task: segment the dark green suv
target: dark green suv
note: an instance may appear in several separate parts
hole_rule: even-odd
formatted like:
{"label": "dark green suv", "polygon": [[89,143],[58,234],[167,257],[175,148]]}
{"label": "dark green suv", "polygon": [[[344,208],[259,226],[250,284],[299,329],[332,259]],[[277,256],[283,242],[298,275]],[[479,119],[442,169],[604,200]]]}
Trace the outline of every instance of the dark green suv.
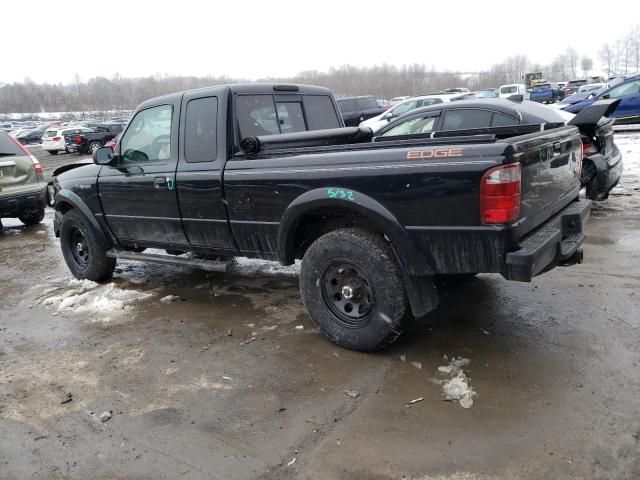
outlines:
{"label": "dark green suv", "polygon": [[43,170],[37,159],[22,145],[4,132],[0,132],[0,219],[10,217],[16,217],[26,225],[37,224],[43,220],[45,211],[45,189],[46,185],[44,181]]}

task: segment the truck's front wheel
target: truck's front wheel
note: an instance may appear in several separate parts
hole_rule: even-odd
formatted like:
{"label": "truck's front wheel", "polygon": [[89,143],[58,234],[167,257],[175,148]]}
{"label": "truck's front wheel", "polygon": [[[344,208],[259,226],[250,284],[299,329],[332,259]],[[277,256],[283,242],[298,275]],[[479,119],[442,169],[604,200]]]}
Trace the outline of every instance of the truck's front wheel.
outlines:
{"label": "truck's front wheel", "polygon": [[300,286],[302,297],[311,318],[325,336],[340,346],[361,351],[377,351],[390,344],[402,333],[403,319],[407,310],[407,298],[401,270],[395,260],[394,253],[382,235],[370,233],[359,229],[350,228],[336,230],[321,236],[309,248],[304,256],[301,269]]}
{"label": "truck's front wheel", "polygon": [[86,279],[94,281],[100,281],[110,278],[115,268],[115,259],[108,258],[106,254],[108,247],[85,217],[74,210],[70,210],[63,217],[60,230],[60,239],[62,251],[65,261],[74,276],[79,279]]}

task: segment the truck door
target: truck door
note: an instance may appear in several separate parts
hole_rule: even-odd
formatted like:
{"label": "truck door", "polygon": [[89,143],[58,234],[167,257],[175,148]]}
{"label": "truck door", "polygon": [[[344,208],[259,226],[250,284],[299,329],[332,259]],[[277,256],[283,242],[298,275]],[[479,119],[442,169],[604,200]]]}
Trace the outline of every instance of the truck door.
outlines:
{"label": "truck door", "polygon": [[176,177],[177,192],[184,230],[190,245],[216,250],[221,254],[237,252],[233,242],[228,220],[226,207],[223,201],[223,187],[222,178],[227,149],[226,142],[226,118],[228,93],[221,90],[218,95],[210,93],[194,92],[185,94],[182,101],[179,161]]}
{"label": "truck door", "polygon": [[187,241],[182,225],[178,205],[175,174],[178,156],[178,134],[180,99],[178,98],[173,102],[154,106],[138,111],[120,140],[116,165],[103,167],[98,178],[98,191],[106,221],[117,238],[125,244],[130,243],[144,245],[158,243],[163,244],[186,245]]}

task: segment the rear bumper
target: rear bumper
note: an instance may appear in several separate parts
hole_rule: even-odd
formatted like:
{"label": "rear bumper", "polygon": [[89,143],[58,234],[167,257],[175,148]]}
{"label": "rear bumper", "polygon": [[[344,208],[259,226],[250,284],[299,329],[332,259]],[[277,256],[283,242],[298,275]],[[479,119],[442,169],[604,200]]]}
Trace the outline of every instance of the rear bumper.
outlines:
{"label": "rear bumper", "polygon": [[582,258],[580,247],[585,239],[583,228],[590,215],[591,201],[587,200],[580,200],[571,203],[547,222],[530,234],[522,238],[519,242],[519,249],[506,255],[506,270],[503,276],[509,280],[522,281],[529,281],[534,277],[558,265],[579,263]]}
{"label": "rear bumper", "polygon": [[45,193],[44,188],[40,188],[39,190],[10,197],[4,198],[0,198],[0,218],[9,217],[16,217],[21,215],[25,212],[45,207]]}
{"label": "rear bumper", "polygon": [[623,172],[623,166],[622,155],[619,150],[616,155],[607,162],[600,154],[590,157],[596,166],[596,184],[595,188],[596,194],[595,200],[603,200],[607,198],[610,191],[618,184]]}

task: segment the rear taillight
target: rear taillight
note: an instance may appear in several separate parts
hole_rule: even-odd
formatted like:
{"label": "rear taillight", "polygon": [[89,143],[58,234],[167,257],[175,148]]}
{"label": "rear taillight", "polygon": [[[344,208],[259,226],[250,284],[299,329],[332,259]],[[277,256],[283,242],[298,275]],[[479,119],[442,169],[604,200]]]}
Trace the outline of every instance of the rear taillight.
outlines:
{"label": "rear taillight", "polygon": [[35,171],[37,175],[41,175],[43,174],[43,170],[38,160],[35,156],[31,154],[29,150],[13,137],[8,137],[13,140],[16,145],[24,152],[25,156],[28,156],[32,161],[33,162]]}
{"label": "rear taillight", "polygon": [[81,137],[80,135],[76,135],[75,138],[75,143],[79,145],[80,144],[82,143]]}
{"label": "rear taillight", "polygon": [[521,173],[520,164],[510,164],[491,169],[484,174],[481,181],[480,190],[480,203],[481,219],[484,224],[498,224],[511,223],[518,219],[520,211],[521,187]]}
{"label": "rear taillight", "polygon": [[57,141],[61,140],[61,137],[59,136],[54,136],[52,139],[52,141]]}
{"label": "rear taillight", "polygon": [[594,144],[590,143],[583,143],[582,152],[582,157],[588,157],[594,155],[598,153],[598,149],[597,148]]}

